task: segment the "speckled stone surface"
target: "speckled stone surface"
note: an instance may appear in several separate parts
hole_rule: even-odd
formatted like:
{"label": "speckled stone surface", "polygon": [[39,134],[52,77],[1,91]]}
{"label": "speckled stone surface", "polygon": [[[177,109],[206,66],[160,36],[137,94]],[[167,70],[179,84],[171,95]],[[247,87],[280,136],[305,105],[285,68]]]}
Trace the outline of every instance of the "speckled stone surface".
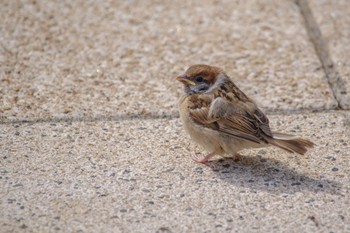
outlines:
{"label": "speckled stone surface", "polygon": [[343,88],[342,93],[340,93],[340,101],[344,109],[350,109],[350,47],[348,46],[350,43],[350,14],[349,16],[350,8],[350,2],[346,0],[329,1],[325,0],[310,0],[310,7],[320,28],[323,37],[326,41],[328,45],[331,58],[334,63],[334,69],[338,74],[335,83],[336,84]]}
{"label": "speckled stone surface", "polygon": [[1,2],[0,12],[2,25],[0,29],[0,62],[1,98],[0,115],[7,120],[19,119],[96,116],[103,115],[113,116],[121,113],[135,114],[153,112],[176,112],[175,103],[180,91],[179,84],[174,84],[174,77],[183,72],[190,65],[196,63],[207,63],[223,67],[242,89],[252,96],[265,108],[273,110],[316,109],[328,109],[336,107],[336,103],[331,93],[319,61],[309,40],[297,5],[292,1],[227,1],[139,1],[41,1],[14,0]]}
{"label": "speckled stone surface", "polygon": [[[331,111],[338,105],[319,59],[309,38],[300,9],[293,0],[211,1],[104,1],[80,0],[72,1],[15,0],[0,2],[0,232],[246,232],[350,232],[350,179],[350,111]],[[194,163],[190,157],[197,153],[207,153],[192,142],[183,130],[177,111],[177,99],[183,89],[173,78],[193,63],[207,63],[223,67],[239,87],[259,103],[270,115],[272,129],[303,136],[315,142],[317,146],[304,156],[298,156],[273,148],[242,151],[243,158],[240,162],[217,158],[211,162],[212,168]],[[346,11],[343,0],[333,4],[331,13],[321,11],[328,2],[311,1],[310,6],[330,47],[332,59],[346,65],[338,70],[345,77],[349,45],[342,30],[332,34],[332,29],[344,27],[347,18],[336,17]],[[321,17],[335,17],[333,26]],[[328,32],[327,27],[334,27]]]}
{"label": "speckled stone surface", "polygon": [[1,232],[17,232],[21,230],[28,232],[157,232],[217,232],[222,231],[255,232],[350,232],[349,218],[350,214],[349,194],[350,190],[349,172],[350,126],[350,112],[345,112],[270,117],[274,129],[301,135],[316,142],[317,146],[305,156],[293,155],[278,149],[270,148],[245,151],[242,161],[237,163],[230,159],[212,161],[213,169],[194,163],[189,156],[203,151],[187,140],[179,119],[144,120],[140,119],[104,122],[46,123],[1,124],[1,144],[0,197],[0,224]]}

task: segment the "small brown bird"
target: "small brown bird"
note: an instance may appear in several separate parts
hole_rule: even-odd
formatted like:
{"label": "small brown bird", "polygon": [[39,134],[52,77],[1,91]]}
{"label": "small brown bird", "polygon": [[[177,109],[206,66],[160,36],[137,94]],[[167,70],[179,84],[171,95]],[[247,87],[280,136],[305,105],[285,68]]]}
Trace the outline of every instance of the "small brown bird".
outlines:
{"label": "small brown bird", "polygon": [[184,84],[185,90],[185,94],[180,101],[180,115],[185,129],[190,135],[193,140],[205,148],[210,153],[204,157],[193,156],[192,158],[197,162],[207,164],[210,158],[216,155],[221,155],[228,154],[233,156],[235,160],[239,160],[240,156],[238,152],[243,149],[264,147],[273,145],[292,153],[305,154],[308,148],[312,148],[315,145],[311,141],[299,138],[295,136],[271,131],[268,118],[264,114],[257,106],[252,99],[248,97],[234,84],[222,69],[212,66],[199,64],[191,66],[184,74],[177,77],[176,79]]}

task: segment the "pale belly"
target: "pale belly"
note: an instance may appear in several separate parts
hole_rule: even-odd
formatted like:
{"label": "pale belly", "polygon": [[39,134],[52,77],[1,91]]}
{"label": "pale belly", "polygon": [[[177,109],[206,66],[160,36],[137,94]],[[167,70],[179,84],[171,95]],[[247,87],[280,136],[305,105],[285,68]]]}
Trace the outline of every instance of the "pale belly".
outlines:
{"label": "pale belly", "polygon": [[192,120],[188,115],[184,114],[180,114],[181,119],[184,125],[186,131],[194,141],[203,147],[207,151],[211,153],[213,152],[218,155],[222,155],[226,154],[233,155],[239,151],[243,149],[252,148],[256,148],[264,145],[255,143],[242,139],[237,138],[220,132],[212,129],[201,126],[192,121]]}

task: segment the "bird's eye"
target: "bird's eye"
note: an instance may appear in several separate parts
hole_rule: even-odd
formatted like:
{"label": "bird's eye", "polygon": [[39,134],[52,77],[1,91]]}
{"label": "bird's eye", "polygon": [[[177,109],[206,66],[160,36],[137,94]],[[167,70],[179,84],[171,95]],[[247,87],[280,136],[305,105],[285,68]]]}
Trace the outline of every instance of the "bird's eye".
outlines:
{"label": "bird's eye", "polygon": [[201,76],[197,76],[195,79],[196,82],[203,82],[203,77]]}

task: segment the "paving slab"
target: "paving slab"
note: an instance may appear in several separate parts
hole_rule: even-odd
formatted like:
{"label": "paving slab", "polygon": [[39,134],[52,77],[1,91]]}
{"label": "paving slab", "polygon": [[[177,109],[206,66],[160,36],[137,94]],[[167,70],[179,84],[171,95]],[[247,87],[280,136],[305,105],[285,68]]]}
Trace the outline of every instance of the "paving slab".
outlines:
{"label": "paving slab", "polygon": [[320,62],[308,37],[298,6],[291,0],[275,1],[228,1],[152,1],[141,2],[129,1],[98,1],[88,0],[66,1],[36,1],[16,0],[0,2],[0,13],[2,25],[0,29],[0,96],[2,103],[0,113],[4,121],[36,119],[69,118],[79,118],[89,116],[113,116],[117,114],[143,114],[151,112],[176,114],[176,100],[181,91],[180,85],[174,83],[174,77],[185,70],[190,65],[196,63],[207,63],[223,67],[242,89],[259,102],[261,106],[269,110],[322,109],[331,109],[336,107],[337,103],[333,97]]}
{"label": "paving slab", "polygon": [[309,1],[311,11],[312,11],[316,21],[329,50],[329,54],[334,75],[330,75],[330,81],[339,100],[340,106],[344,109],[350,109],[350,47],[348,46],[350,43],[350,14],[349,16],[350,8],[350,2],[345,0],[333,1],[317,0],[313,0]]}
{"label": "paving slab", "polygon": [[119,121],[56,122],[1,124],[0,129],[0,228],[2,232],[221,232],[350,232],[349,176],[350,150],[350,112],[337,111],[328,113],[298,114],[288,116],[276,115],[270,117],[272,129],[297,134],[314,141],[317,146],[304,156],[293,155],[278,149],[271,148],[243,151],[243,160],[237,163],[230,159],[217,159],[212,162],[214,169],[193,162],[189,157],[195,153],[203,153],[202,149],[189,141],[178,118],[169,119],[126,119]]}

